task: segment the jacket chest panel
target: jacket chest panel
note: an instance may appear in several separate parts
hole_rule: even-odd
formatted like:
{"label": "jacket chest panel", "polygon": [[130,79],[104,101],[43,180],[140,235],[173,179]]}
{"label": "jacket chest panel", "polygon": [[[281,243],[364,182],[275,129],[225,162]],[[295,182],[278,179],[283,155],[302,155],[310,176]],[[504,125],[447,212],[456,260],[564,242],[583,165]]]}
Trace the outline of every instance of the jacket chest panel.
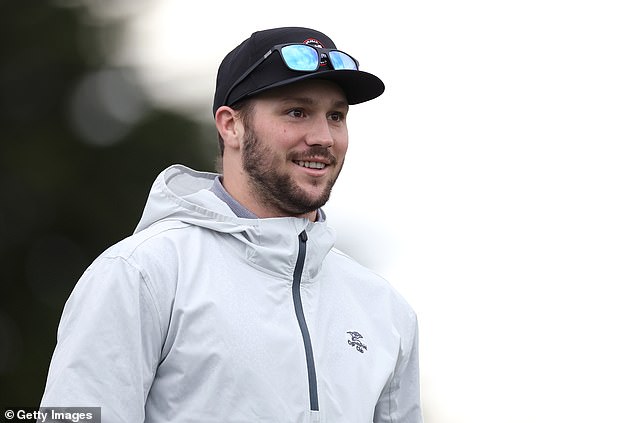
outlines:
{"label": "jacket chest panel", "polygon": [[[192,397],[231,422],[233,417],[247,421],[301,421],[311,413],[305,346],[296,316],[292,275],[287,278],[278,277],[250,265],[228,248],[192,248],[193,251],[205,251],[206,255],[193,260],[198,265],[185,267],[180,271],[165,349],[169,349],[154,383],[164,385],[159,391],[168,397],[155,400],[178,403],[177,398]],[[360,302],[347,284],[341,284],[336,275],[326,271],[318,280],[302,281],[299,286],[299,294],[307,327],[313,342],[314,362],[321,421],[360,421],[371,421],[374,406],[394,366],[394,347],[398,342],[396,337],[385,336],[389,328],[373,321],[372,305]],[[252,413],[238,417],[232,407],[240,408],[240,413]]]}

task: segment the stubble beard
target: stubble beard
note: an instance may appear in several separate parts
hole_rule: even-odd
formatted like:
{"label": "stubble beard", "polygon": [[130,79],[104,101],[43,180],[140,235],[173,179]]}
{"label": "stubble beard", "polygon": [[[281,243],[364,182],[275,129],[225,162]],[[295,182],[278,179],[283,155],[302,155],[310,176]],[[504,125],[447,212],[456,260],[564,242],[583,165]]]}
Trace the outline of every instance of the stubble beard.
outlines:
{"label": "stubble beard", "polygon": [[[284,215],[297,216],[312,212],[325,205],[329,198],[333,187],[339,175],[341,167],[337,172],[328,182],[319,196],[313,198],[298,185],[289,174],[279,172],[272,161],[274,156],[270,148],[259,143],[255,132],[250,128],[246,126],[245,131],[244,148],[242,154],[243,169],[248,176],[251,190],[261,204]],[[337,166],[337,161],[327,148],[316,146],[308,154],[312,156],[326,157],[331,162],[330,166]]]}

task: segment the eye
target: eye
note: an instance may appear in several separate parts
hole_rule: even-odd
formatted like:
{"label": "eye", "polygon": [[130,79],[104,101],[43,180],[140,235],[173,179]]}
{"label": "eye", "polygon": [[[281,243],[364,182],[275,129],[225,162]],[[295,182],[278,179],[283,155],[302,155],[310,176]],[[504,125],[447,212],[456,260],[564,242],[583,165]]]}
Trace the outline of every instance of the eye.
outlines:
{"label": "eye", "polygon": [[301,109],[296,108],[288,111],[287,114],[288,115],[291,117],[296,118],[300,118],[305,117],[305,112]]}
{"label": "eye", "polygon": [[329,118],[334,121],[337,122],[343,122],[345,119],[345,114],[341,112],[334,112],[330,114]]}

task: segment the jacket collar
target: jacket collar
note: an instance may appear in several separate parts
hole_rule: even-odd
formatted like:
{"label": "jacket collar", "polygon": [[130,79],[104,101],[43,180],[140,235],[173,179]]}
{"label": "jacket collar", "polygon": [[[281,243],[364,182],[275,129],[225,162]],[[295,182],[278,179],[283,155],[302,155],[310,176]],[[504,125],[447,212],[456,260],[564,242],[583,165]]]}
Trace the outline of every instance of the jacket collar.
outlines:
{"label": "jacket collar", "polygon": [[325,220],[318,222],[312,222],[307,219],[290,217],[263,219],[250,219],[237,217],[230,207],[210,190],[219,175],[212,173],[198,172],[181,165],[176,165],[168,168],[159,175],[153,185],[140,222],[135,233],[160,221],[176,220],[232,236],[232,240],[229,244],[250,264],[272,274],[282,275],[292,277],[299,250],[299,234],[305,230],[308,236],[306,260],[303,273],[303,279],[309,281],[317,275],[326,256],[334,245],[336,237],[334,230],[328,227]]}

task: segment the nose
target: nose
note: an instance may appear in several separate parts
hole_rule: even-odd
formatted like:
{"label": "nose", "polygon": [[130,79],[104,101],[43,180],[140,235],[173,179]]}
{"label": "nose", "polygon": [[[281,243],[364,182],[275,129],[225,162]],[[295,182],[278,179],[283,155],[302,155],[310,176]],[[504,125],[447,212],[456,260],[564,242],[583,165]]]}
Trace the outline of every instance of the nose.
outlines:
{"label": "nose", "polygon": [[329,119],[326,117],[318,118],[314,120],[306,137],[306,143],[311,146],[315,146],[316,145],[325,147],[329,147],[333,146],[335,141]]}

